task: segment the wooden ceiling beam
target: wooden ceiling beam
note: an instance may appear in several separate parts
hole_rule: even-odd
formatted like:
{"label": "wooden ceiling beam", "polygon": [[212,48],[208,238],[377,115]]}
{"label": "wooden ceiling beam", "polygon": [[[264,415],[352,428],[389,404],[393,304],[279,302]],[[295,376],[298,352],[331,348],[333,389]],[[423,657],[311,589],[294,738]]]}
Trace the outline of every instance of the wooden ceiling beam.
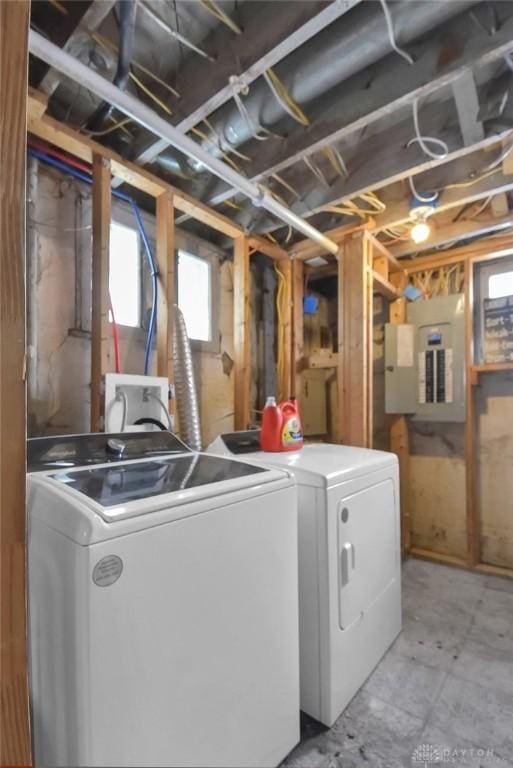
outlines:
{"label": "wooden ceiling beam", "polygon": [[461,221],[437,228],[435,222],[431,236],[425,243],[415,244],[409,239],[405,242],[390,248],[395,258],[402,258],[413,253],[417,253],[452,243],[456,246],[458,241],[466,238],[483,236],[513,226],[513,212],[500,217],[489,217],[476,220]]}
{"label": "wooden ceiling beam", "polygon": [[29,89],[27,113],[27,128],[28,132],[86,162],[92,164],[93,156],[96,155],[110,162],[113,176],[155,198],[166,192],[172,195],[175,208],[229,237],[234,238],[243,234],[243,230],[233,222],[207,205],[160,179],[144,169],[126,160],[112,150],[96,142],[67,125],[56,120],[45,114],[47,98],[39,92]]}

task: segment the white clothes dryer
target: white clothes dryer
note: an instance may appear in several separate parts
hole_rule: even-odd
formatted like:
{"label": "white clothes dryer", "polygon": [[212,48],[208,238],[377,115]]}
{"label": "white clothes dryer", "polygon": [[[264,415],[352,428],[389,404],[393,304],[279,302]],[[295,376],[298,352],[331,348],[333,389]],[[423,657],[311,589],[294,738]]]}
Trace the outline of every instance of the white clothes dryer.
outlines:
{"label": "white clothes dryer", "polygon": [[264,453],[259,448],[259,429],[220,435],[208,448],[208,452],[245,459],[250,463],[290,470],[295,476],[298,489],[300,665],[301,710],[330,727],[363,684],[401,630],[401,601],[399,491],[398,461],[394,454],[380,451],[332,444],[307,444],[299,451],[279,453]]}

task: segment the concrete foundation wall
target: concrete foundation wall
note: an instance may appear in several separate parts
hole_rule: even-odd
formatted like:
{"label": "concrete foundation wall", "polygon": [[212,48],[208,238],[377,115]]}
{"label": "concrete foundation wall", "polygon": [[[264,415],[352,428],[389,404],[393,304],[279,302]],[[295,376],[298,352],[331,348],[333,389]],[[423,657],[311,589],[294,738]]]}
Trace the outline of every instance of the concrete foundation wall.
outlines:
{"label": "concrete foundation wall", "polygon": [[[409,503],[412,526],[412,546],[465,559],[467,553],[466,501],[464,443],[465,425],[461,423],[410,422],[409,426],[410,440]],[[479,384],[474,390],[476,417],[475,435],[477,460],[476,468],[478,493],[476,501],[481,519],[481,560],[486,563],[513,568],[513,373],[492,373],[480,376]],[[374,447],[388,450],[390,419],[384,412],[384,394],[383,325],[387,318],[387,303],[375,296],[374,305]]]}
{"label": "concrete foundation wall", "polygon": [[[90,303],[91,225],[90,216],[90,188],[31,161],[29,167],[27,230],[28,361],[28,436],[82,432],[89,432],[90,388]],[[193,350],[200,405],[203,439],[205,446],[218,432],[233,429],[233,374],[230,363],[233,358],[233,287],[232,264],[226,260],[219,268],[216,303],[219,349],[215,352]],[[124,373],[143,373],[146,333],[140,328],[120,327],[121,367]],[[184,236],[188,248],[199,255],[214,247],[188,234]],[[151,372],[156,373],[156,357],[154,352]]]}

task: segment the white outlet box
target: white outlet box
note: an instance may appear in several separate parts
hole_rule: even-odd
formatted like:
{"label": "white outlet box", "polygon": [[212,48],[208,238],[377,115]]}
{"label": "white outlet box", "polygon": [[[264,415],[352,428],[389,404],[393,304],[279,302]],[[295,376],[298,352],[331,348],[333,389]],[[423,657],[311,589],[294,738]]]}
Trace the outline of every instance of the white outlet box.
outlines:
{"label": "white outlet box", "polygon": [[167,378],[139,375],[109,373],[105,375],[105,432],[122,432],[123,415],[125,406],[122,394],[126,395],[126,421],[124,431],[153,431],[159,427],[151,424],[138,425],[134,423],[142,418],[151,418],[160,422],[168,428],[168,419],[159,400],[167,407],[168,403],[169,382]]}

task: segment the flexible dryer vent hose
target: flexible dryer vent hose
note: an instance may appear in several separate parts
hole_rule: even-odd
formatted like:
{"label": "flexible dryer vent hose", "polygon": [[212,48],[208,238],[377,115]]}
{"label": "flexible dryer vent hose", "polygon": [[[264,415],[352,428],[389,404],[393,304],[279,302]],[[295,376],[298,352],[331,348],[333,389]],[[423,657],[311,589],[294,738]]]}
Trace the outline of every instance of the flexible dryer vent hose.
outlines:
{"label": "flexible dryer vent hose", "polygon": [[190,344],[183,314],[175,304],[175,318],[173,338],[173,352],[174,378],[176,402],[181,438],[192,450],[201,450],[202,445],[199,406]]}

